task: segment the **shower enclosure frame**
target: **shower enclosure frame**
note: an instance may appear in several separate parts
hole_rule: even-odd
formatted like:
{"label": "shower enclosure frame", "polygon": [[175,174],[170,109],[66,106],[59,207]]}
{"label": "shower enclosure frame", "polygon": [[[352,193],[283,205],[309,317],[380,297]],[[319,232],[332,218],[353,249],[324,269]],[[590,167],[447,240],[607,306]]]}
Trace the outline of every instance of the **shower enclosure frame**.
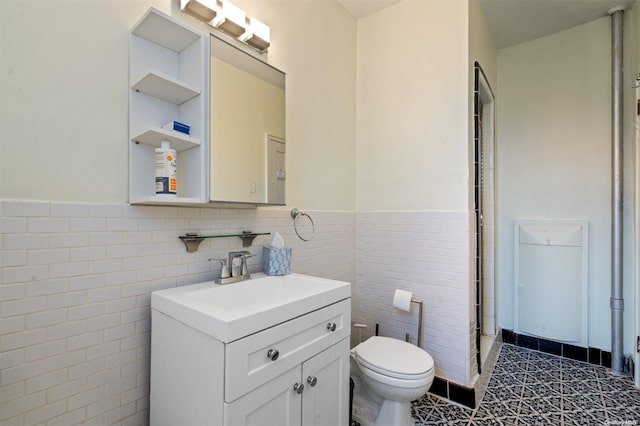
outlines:
{"label": "shower enclosure frame", "polygon": [[496,235],[495,207],[496,203],[495,176],[495,97],[492,89],[479,63],[475,61],[474,65],[473,122],[473,157],[474,183],[473,208],[475,221],[473,237],[474,252],[475,316],[475,333],[476,361],[479,375],[482,370],[482,335],[496,336],[498,328],[496,318],[497,306],[495,277],[496,263],[495,249]]}

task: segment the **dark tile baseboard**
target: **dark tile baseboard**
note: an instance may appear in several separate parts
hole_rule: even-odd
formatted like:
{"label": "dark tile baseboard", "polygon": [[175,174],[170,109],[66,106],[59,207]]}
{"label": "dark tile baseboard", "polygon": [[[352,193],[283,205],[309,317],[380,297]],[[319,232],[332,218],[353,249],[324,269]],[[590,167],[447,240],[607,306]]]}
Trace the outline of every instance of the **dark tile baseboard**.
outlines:
{"label": "dark tile baseboard", "polygon": [[586,348],[558,342],[516,333],[510,330],[502,329],[502,342],[555,355],[575,360],[611,368],[611,353],[597,348]]}
{"label": "dark tile baseboard", "polygon": [[473,409],[476,408],[475,388],[468,388],[441,378],[436,376],[429,391],[432,394],[443,397]]}

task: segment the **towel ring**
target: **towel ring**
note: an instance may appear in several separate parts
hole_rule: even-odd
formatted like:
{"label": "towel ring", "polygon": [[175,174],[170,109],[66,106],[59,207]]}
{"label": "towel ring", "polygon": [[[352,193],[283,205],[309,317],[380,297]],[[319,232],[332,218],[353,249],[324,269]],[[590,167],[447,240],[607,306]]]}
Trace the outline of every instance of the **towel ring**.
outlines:
{"label": "towel ring", "polygon": [[[301,240],[306,241],[311,241],[315,232],[315,225],[312,218],[306,213],[294,207],[291,211],[291,216],[294,221],[294,229],[297,235]],[[311,237],[305,239],[299,232],[297,226],[298,219],[304,216],[308,218],[312,226]]]}

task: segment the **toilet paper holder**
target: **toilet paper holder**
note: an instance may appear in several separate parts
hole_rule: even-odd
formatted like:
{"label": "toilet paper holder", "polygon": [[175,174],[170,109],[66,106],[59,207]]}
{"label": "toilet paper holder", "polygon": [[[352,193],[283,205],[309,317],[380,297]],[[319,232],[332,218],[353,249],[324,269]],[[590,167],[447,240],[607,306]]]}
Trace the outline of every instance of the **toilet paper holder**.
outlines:
{"label": "toilet paper holder", "polygon": [[[414,304],[414,303],[419,305],[418,326],[418,331],[417,346],[421,348],[422,348],[422,344],[423,324],[423,301],[421,300],[416,299],[412,298],[410,303]],[[407,332],[406,335],[406,340],[408,341],[409,334]]]}
{"label": "toilet paper holder", "polygon": [[[422,348],[423,320],[423,301],[412,297],[414,295],[409,291],[398,289],[396,288],[393,299],[393,306],[406,312],[411,312],[411,304],[417,304],[419,305],[417,346]],[[409,340],[409,333],[406,332],[405,339],[408,343]]]}

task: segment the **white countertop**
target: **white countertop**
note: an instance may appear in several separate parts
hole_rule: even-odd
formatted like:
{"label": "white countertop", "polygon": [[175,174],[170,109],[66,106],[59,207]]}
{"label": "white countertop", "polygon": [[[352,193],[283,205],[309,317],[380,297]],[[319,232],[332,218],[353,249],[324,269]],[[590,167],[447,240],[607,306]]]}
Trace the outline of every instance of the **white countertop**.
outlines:
{"label": "white countertop", "polygon": [[267,276],[258,272],[249,280],[223,285],[208,282],[162,290],[153,292],[151,298],[151,308],[172,317],[225,343],[230,342],[347,298],[351,297],[350,283],[299,274],[292,274],[281,276]]}

